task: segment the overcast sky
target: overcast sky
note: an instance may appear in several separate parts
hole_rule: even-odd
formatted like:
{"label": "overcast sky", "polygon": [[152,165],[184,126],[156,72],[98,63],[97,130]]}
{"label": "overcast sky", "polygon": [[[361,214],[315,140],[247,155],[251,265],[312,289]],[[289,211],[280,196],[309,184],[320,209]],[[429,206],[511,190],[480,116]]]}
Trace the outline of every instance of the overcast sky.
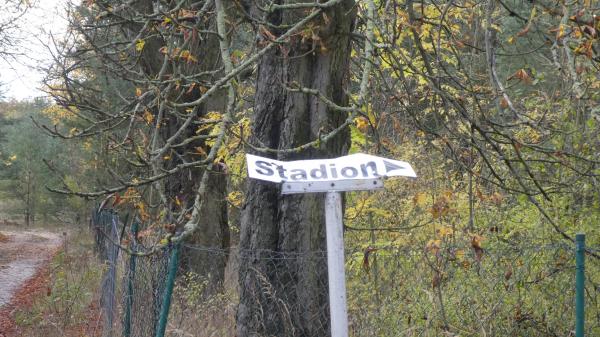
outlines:
{"label": "overcast sky", "polygon": [[65,6],[66,0],[39,0],[35,8],[31,9],[23,19],[22,26],[27,40],[20,49],[24,56],[19,57],[17,62],[11,62],[9,66],[5,63],[0,64],[0,80],[3,84],[2,87],[3,95],[8,99],[26,99],[44,95],[39,89],[43,75],[36,67],[43,65],[47,65],[51,59],[51,55],[44,45],[48,45],[50,40],[49,34],[51,33],[57,36],[62,36],[66,32],[67,26],[67,22],[65,16]]}

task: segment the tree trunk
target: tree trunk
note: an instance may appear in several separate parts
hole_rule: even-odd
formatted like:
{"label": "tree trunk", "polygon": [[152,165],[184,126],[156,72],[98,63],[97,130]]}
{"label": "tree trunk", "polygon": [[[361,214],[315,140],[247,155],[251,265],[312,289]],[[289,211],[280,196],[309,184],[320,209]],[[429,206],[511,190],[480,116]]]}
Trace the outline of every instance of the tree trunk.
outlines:
{"label": "tree trunk", "polygon": [[[329,335],[329,318],[324,217],[324,198],[322,194],[305,194],[282,196],[276,184],[250,180],[247,186],[246,203],[242,212],[240,247],[240,303],[237,315],[237,336],[305,336],[316,337]],[[337,104],[348,105],[344,89],[347,81],[350,51],[350,37],[355,17],[354,2],[347,0],[329,9],[314,21],[320,40],[304,41],[300,38],[293,38],[288,45],[271,51],[264,56],[259,64],[252,130],[254,143],[278,149],[292,148],[313,140],[342,124],[347,117],[345,113],[333,110],[315,96],[287,91],[282,85],[296,84],[318,90]],[[346,154],[349,146],[349,133],[345,131],[316,148],[288,155],[279,154],[276,159],[285,160],[327,158]],[[265,18],[274,25],[286,25],[297,21],[303,11],[273,12]]]}
{"label": "tree trunk", "polygon": [[184,250],[184,266],[189,270],[193,271],[203,277],[207,282],[203,295],[209,295],[217,293],[222,290],[224,279],[230,241],[226,196],[225,192],[227,186],[226,175],[222,172],[211,172],[205,193],[203,197],[212,202],[205,202],[201,211],[202,216],[197,229],[188,240],[188,243],[198,246]]}
{"label": "tree trunk", "polygon": [[30,223],[31,225],[35,225],[36,214],[37,208],[37,189],[36,182],[31,180],[30,185],[31,183],[30,192],[30,212],[29,210],[30,216]]}
{"label": "tree trunk", "polygon": [[31,204],[32,200],[31,191],[31,172],[29,169],[26,174],[26,182],[27,180],[26,187],[26,200],[25,219],[25,223],[28,228],[31,224]]}
{"label": "tree trunk", "polygon": [[[182,256],[183,267],[198,274],[208,282],[207,294],[220,290],[224,279],[224,273],[227,257],[224,253],[229,247],[229,228],[227,214],[227,177],[223,169],[209,173],[208,191],[201,197],[205,198],[201,212],[202,216],[198,225],[198,229],[186,243],[198,246],[202,249],[184,248]],[[204,169],[196,167],[183,170],[164,180],[164,192],[169,204],[164,206],[174,212],[180,212],[182,208],[192,209]],[[200,33],[198,37],[192,39],[187,48],[197,58],[198,62],[178,67],[182,74],[191,74],[218,69],[220,65],[219,43],[217,35]],[[141,69],[152,78],[157,77],[163,64],[163,54],[156,52],[162,47],[168,45],[160,36],[146,39],[146,46],[142,52]],[[164,165],[167,170],[185,162],[191,162],[200,158],[199,147],[207,153],[211,150],[204,140],[197,140],[164,154],[170,158]],[[163,141],[171,138],[184,122],[173,113],[168,113],[164,118],[166,125],[160,127],[160,135]],[[197,109],[196,116],[201,117],[211,110],[224,112],[225,104],[222,93],[218,92],[204,104]],[[199,86],[195,86],[191,91],[184,87],[173,89],[167,94],[173,97],[180,97],[180,103],[196,100],[201,94]],[[138,2],[137,10],[149,14],[154,11],[152,1],[147,0]],[[192,124],[182,134],[175,143],[196,135],[196,125]],[[215,22],[212,18],[204,23],[201,29],[215,31]],[[130,34],[133,38],[141,27],[135,26]],[[171,76],[174,68],[170,66],[163,76]],[[185,111],[179,111],[184,116]]]}

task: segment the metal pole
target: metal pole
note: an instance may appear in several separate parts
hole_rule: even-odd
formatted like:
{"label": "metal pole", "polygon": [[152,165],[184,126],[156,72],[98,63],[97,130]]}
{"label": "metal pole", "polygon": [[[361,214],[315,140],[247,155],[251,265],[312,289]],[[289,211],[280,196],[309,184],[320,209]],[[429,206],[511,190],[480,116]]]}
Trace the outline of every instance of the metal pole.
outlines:
{"label": "metal pole", "polygon": [[109,337],[114,335],[114,317],[116,310],[115,304],[117,264],[119,248],[117,245],[113,244],[113,242],[119,242],[118,231],[117,229],[118,217],[116,213],[111,212],[106,214],[106,218],[109,226],[110,226],[110,237],[112,241],[106,240],[105,241],[109,248],[107,248],[107,259],[109,266],[105,281],[106,288],[106,299],[104,309],[105,307],[107,329]]}
{"label": "metal pole", "polygon": [[326,231],[327,239],[327,249],[328,271],[329,291],[331,326],[331,337],[348,337],[348,331],[347,305],[346,296],[345,274],[344,255],[343,226],[342,201],[340,192],[327,192],[325,199]]}
{"label": "metal pole", "polygon": [[156,337],[164,337],[170,306],[171,301],[171,297],[174,285],[177,268],[178,264],[179,252],[180,245],[176,244],[175,246],[169,262],[169,268],[163,300],[160,313],[158,325],[156,331]]}
{"label": "metal pole", "polygon": [[[129,272],[127,282],[127,288],[128,286],[126,301],[126,309],[124,323],[124,337],[131,337],[131,313],[133,304],[135,271],[136,271],[136,256],[133,254],[130,255]],[[130,247],[133,252],[137,251],[136,250],[136,245],[135,244],[137,236],[138,229],[138,225],[136,221],[132,222],[131,233],[132,235]]]}
{"label": "metal pole", "polygon": [[584,337],[584,330],[585,314],[584,310],[585,274],[585,234],[576,234],[576,292],[575,296],[576,308],[576,337]]}

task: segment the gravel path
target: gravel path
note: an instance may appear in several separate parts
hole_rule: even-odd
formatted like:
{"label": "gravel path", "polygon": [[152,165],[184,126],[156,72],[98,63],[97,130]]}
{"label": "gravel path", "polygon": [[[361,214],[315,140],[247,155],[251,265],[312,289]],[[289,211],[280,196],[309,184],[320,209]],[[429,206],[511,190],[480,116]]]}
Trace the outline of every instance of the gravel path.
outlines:
{"label": "gravel path", "polygon": [[60,245],[62,237],[58,234],[44,231],[10,231],[2,230],[2,234],[9,236],[9,241],[0,243],[0,308],[9,303],[12,297],[19,287],[33,275],[42,262],[46,260],[54,249]]}

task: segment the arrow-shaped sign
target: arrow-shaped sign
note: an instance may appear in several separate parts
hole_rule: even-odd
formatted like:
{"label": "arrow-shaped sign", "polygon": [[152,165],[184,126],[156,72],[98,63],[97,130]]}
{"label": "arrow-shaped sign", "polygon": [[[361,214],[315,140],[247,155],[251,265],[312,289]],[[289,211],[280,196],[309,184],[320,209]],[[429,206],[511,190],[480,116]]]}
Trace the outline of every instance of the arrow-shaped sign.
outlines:
{"label": "arrow-shaped sign", "polygon": [[384,177],[400,176],[417,177],[409,163],[360,153],[332,159],[303,160],[295,161],[280,161],[248,154],[246,154],[249,177],[261,180],[276,182],[304,182],[373,179]]}

